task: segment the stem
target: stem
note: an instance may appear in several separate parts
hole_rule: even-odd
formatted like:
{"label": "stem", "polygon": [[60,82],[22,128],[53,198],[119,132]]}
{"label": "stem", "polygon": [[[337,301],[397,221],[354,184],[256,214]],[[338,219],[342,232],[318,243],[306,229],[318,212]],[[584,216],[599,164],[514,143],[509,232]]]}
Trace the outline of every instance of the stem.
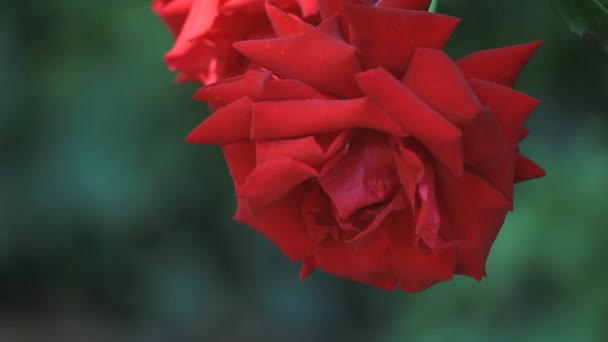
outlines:
{"label": "stem", "polygon": [[432,0],[429,10],[429,12],[436,12],[436,11],[438,4],[439,0]]}

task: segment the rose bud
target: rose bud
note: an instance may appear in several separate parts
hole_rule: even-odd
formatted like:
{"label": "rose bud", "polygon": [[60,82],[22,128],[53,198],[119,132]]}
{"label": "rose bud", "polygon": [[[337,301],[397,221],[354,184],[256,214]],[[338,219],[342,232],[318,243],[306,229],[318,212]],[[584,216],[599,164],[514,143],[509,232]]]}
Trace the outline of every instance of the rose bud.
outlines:
{"label": "rose bud", "polygon": [[220,145],[234,181],[238,202],[235,219],[256,229],[280,248],[292,261],[303,261],[301,277],[305,278],[315,269],[381,288],[419,291],[459,273],[480,280],[485,274],[485,263],[492,245],[513,202],[513,183],[543,176],[545,171],[521,155],[516,145],[527,134],[523,124],[540,101],[513,89],[520,73],[541,43],[536,42],[475,52],[455,61],[442,51],[460,19],[425,11],[421,1],[382,1],[374,5],[346,4],[335,6],[336,1],[321,1],[322,22],[319,26],[301,25],[295,27],[276,6],[267,7],[277,38],[239,41],[233,47],[260,68],[201,88],[194,96],[218,109],[190,133],[187,142]]}

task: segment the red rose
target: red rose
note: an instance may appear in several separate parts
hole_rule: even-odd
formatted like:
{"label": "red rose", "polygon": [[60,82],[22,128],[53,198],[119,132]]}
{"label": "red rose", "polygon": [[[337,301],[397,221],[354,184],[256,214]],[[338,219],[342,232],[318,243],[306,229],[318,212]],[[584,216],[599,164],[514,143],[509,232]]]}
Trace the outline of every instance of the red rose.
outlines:
{"label": "red rose", "polygon": [[[492,244],[508,211],[512,208],[513,183],[545,175],[543,170],[519,154],[517,143],[527,135],[523,123],[540,102],[512,88],[521,71],[541,43],[537,42],[476,52],[454,62],[442,50],[460,19],[424,11],[420,1],[383,1],[373,6],[347,4],[322,13],[324,20],[319,26],[273,39],[249,40],[236,43],[235,48],[263,69],[201,88],[194,97],[220,108],[189,134],[188,142],[221,145],[234,181],[239,205],[234,219],[252,226],[276,244],[292,261],[304,261],[301,276],[305,278],[316,268],[349,279],[386,289],[400,288],[406,291],[419,291],[459,273],[480,280],[485,274],[485,263]],[[278,33],[290,26],[271,16]],[[414,7],[394,8],[397,3]]]}
{"label": "red rose", "polygon": [[[207,84],[229,77],[242,74],[250,65],[250,61],[234,50],[231,45],[236,41],[255,38],[267,38],[276,36],[266,13],[265,8],[269,1],[261,0],[153,0],[152,9],[162,18],[176,38],[174,46],[167,54],[165,60],[171,69],[180,71],[178,81],[201,81]],[[272,0],[278,6],[272,8],[276,16],[282,16],[283,22],[288,21],[293,25],[307,25],[304,20],[311,22],[318,22],[317,0]]]}

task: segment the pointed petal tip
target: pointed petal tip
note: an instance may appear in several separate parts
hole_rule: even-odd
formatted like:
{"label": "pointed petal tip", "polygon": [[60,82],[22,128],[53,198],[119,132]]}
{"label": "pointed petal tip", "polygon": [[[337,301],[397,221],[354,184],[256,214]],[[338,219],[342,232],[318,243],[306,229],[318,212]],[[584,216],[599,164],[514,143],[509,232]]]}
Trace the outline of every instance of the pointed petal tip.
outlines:
{"label": "pointed petal tip", "polygon": [[534,179],[541,178],[546,176],[546,171],[540,166],[531,160],[521,155],[518,155],[516,160],[515,167],[515,171],[514,182],[517,183]]}
{"label": "pointed petal tip", "polygon": [[237,41],[232,44],[232,47],[237,51],[242,54],[246,56],[248,55],[248,52],[256,42],[262,41],[268,39],[264,39],[262,40],[247,40]]}
{"label": "pointed petal tip", "polygon": [[249,98],[244,97],[218,109],[192,130],[186,139],[187,143],[200,144],[208,144],[221,146],[232,143],[236,141],[248,138],[251,125],[251,111],[252,103]]}
{"label": "pointed petal tip", "polygon": [[188,134],[185,140],[186,143],[193,144],[212,144],[204,138],[206,134],[201,134],[201,128],[200,128],[203,123],[201,123]]}
{"label": "pointed petal tip", "polygon": [[531,42],[507,46],[484,50],[474,52],[459,59],[457,63],[465,75],[470,79],[475,78],[496,83],[505,86],[513,88],[521,73],[542,43],[541,40]]}
{"label": "pointed petal tip", "polygon": [[311,257],[307,257],[303,262],[302,267],[300,273],[300,280],[303,281],[309,278],[309,276],[313,273],[316,268],[315,262],[313,258]]}
{"label": "pointed petal tip", "polygon": [[195,131],[191,131],[187,136],[184,141],[187,143],[192,144],[198,144],[198,143],[195,137],[194,132]]}

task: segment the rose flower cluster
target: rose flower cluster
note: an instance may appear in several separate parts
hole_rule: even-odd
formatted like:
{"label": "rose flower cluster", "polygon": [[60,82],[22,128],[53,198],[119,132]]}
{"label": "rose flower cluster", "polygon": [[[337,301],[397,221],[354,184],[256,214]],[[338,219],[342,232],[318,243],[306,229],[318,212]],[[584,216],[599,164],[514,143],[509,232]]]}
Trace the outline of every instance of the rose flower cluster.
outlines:
{"label": "rose flower cluster", "polygon": [[156,0],[153,6],[178,38],[166,59],[170,67],[179,71],[182,79],[195,79],[206,84],[193,96],[208,103],[216,111],[189,134],[188,143],[221,145],[234,182],[238,203],[234,219],[251,226],[270,240],[293,261],[302,261],[301,278],[306,278],[315,269],[381,288],[419,291],[459,274],[482,279],[488,254],[508,212],[513,208],[513,183],[543,176],[544,170],[520,154],[517,144],[528,135],[524,123],[540,101],[513,89],[517,78],[538,47],[537,42],[474,52],[455,61],[442,51],[460,19],[429,12],[429,0],[382,0],[378,1],[310,0]]}

